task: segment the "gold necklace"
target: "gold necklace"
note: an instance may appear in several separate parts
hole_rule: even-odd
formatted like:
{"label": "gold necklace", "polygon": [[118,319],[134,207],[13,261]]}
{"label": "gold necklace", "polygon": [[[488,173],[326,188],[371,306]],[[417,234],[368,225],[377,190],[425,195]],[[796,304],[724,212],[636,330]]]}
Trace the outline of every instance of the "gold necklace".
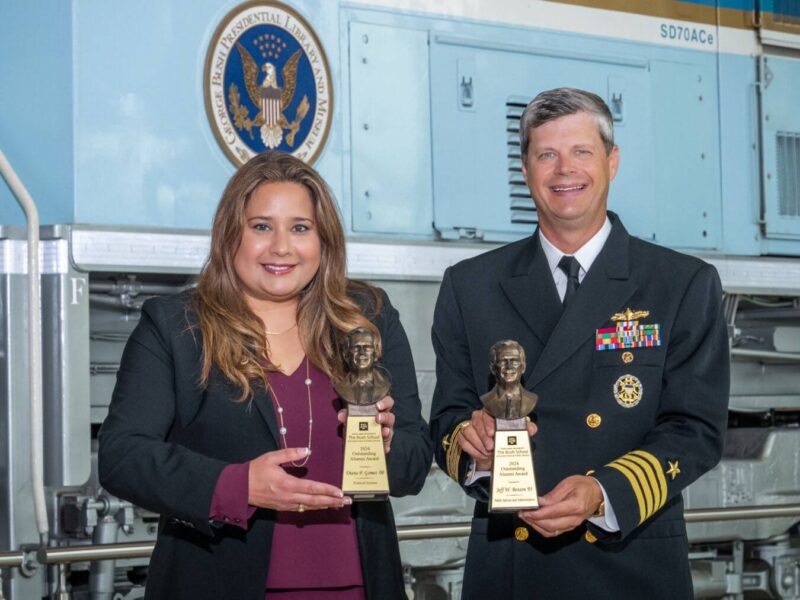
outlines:
{"label": "gold necklace", "polygon": [[266,335],[279,336],[284,334],[290,331],[296,327],[297,326],[297,322],[296,321],[293,325],[283,331],[279,332],[275,332],[269,331],[265,329],[265,331]]}
{"label": "gold necklace", "polygon": [[[306,387],[309,417],[308,422],[308,443],[307,445],[308,453],[303,461],[299,463],[292,461],[290,464],[296,467],[302,467],[306,465],[311,456],[312,436],[313,420],[311,396],[311,387],[312,381],[310,377],[308,356],[305,357],[306,366],[306,377],[304,382]],[[284,409],[279,400],[274,386],[270,385],[271,394],[277,407],[278,418],[280,423],[279,431],[284,449],[288,448],[288,444],[286,438],[287,429],[285,426],[283,414]]]}

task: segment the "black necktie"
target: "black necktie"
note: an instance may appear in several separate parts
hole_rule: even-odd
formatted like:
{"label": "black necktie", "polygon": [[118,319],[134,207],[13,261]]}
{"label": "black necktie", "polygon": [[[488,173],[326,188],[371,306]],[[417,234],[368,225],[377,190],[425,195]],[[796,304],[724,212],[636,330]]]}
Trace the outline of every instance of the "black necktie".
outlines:
{"label": "black necktie", "polygon": [[580,264],[574,256],[570,256],[564,255],[558,263],[558,266],[567,276],[566,290],[563,301],[564,308],[568,306],[571,300],[580,284],[578,278],[580,268]]}

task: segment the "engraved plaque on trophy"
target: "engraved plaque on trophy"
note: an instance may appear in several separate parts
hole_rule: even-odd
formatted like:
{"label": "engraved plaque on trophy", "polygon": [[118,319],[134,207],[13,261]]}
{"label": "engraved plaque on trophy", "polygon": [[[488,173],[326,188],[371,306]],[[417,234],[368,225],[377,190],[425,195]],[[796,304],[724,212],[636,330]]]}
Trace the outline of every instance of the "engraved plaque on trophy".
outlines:
{"label": "engraved plaque on trophy", "polygon": [[526,417],[533,409],[538,399],[537,395],[525,389],[521,384],[521,379],[526,367],[524,350],[516,341],[504,340],[493,345],[489,354],[490,367],[497,384],[481,398],[485,410],[495,418],[496,423],[489,509],[492,513],[533,509],[539,506],[534,472],[533,457]]}
{"label": "engraved plaque on trophy", "polygon": [[344,342],[343,353],[347,374],[342,380],[334,383],[334,389],[347,404],[347,416],[344,433],[344,455],[342,489],[344,494],[352,497],[354,501],[361,500],[385,500],[390,493],[381,426],[375,418],[379,411],[375,404],[389,393],[391,384],[389,374],[376,365],[376,349],[372,332],[365,328],[357,328],[350,332]]}

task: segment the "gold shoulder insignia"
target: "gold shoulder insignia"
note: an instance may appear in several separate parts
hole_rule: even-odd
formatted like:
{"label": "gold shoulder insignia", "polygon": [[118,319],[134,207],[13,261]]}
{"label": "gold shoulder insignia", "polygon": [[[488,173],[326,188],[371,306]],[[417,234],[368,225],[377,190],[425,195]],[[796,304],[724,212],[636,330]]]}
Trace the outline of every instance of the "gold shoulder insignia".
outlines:
{"label": "gold shoulder insignia", "polygon": [[613,321],[631,321],[646,317],[650,314],[648,310],[640,310],[634,311],[630,308],[626,308],[626,310],[622,312],[612,315],[610,319]]}

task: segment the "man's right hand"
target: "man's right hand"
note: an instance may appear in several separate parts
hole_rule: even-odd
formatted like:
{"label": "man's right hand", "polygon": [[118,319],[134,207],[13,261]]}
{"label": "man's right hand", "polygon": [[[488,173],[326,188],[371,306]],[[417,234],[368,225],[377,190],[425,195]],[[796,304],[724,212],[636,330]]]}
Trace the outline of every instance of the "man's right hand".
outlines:
{"label": "man's right hand", "polygon": [[[495,419],[484,410],[480,409],[473,412],[468,426],[463,428],[458,440],[463,451],[473,458],[477,471],[483,471],[491,470],[493,462],[494,436],[496,428]],[[533,422],[527,422],[529,436],[533,436],[538,428]]]}

